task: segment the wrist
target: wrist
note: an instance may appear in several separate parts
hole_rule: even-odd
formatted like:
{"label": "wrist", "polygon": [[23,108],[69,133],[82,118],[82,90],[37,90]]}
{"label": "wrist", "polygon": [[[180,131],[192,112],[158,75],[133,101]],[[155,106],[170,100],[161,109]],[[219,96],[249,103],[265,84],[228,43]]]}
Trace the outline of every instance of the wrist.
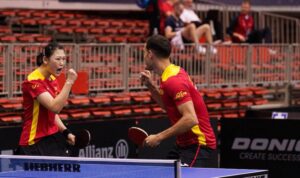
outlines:
{"label": "wrist", "polygon": [[66,83],[66,84],[71,85],[75,84],[73,83],[75,82],[71,80],[67,80]]}
{"label": "wrist", "polygon": [[67,140],[69,134],[73,134],[72,133],[69,129],[65,129],[65,131],[64,129],[62,133],[63,135]]}

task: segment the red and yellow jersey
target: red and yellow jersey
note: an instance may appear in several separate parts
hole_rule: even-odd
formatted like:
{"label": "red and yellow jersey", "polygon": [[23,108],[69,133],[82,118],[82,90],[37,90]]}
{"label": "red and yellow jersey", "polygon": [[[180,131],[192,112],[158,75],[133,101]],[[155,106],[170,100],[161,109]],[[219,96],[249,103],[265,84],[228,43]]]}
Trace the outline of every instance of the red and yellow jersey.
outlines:
{"label": "red and yellow jersey", "polygon": [[59,86],[57,81],[55,77],[51,75],[50,79],[46,79],[39,71],[38,68],[28,75],[27,79],[22,83],[23,100],[24,116],[21,136],[20,138],[19,145],[25,146],[28,145],[32,145],[39,141],[41,138],[58,132],[58,127],[55,122],[55,113],[49,110],[43,106],[37,101],[37,97],[41,94],[45,92],[49,92],[54,99],[58,95],[59,91]]}
{"label": "red and yellow jersey", "polygon": [[209,120],[208,112],[202,97],[190,79],[188,75],[183,69],[178,66],[171,64],[166,68],[161,77],[161,82],[159,92],[166,109],[167,113],[172,125],[176,123],[182,116],[176,107],[188,101],[192,101],[193,103],[199,124],[194,126],[191,130],[185,133],[178,136],[177,137],[176,141],[179,146],[186,146],[195,144],[199,144],[214,149],[216,148],[216,141],[214,133]]}

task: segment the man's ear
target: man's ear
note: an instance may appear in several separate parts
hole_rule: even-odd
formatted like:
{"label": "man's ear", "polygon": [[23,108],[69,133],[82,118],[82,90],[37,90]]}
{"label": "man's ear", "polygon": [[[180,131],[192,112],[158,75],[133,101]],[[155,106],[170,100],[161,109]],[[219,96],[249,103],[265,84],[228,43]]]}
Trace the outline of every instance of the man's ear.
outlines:
{"label": "man's ear", "polygon": [[149,53],[149,58],[152,58],[153,57],[153,53],[152,50],[149,50],[148,55]]}

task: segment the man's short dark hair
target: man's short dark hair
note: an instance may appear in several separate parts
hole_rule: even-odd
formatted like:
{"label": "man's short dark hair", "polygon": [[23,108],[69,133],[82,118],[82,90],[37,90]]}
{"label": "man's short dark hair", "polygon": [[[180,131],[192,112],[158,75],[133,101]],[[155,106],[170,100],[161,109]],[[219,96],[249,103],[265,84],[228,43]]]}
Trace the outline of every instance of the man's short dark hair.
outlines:
{"label": "man's short dark hair", "polygon": [[245,4],[251,4],[251,1],[249,0],[243,0],[242,3]]}
{"label": "man's short dark hair", "polygon": [[171,45],[169,41],[166,37],[159,35],[154,35],[150,37],[149,37],[146,43],[146,48],[147,50],[151,50],[158,58],[166,58],[170,57],[171,51]]}

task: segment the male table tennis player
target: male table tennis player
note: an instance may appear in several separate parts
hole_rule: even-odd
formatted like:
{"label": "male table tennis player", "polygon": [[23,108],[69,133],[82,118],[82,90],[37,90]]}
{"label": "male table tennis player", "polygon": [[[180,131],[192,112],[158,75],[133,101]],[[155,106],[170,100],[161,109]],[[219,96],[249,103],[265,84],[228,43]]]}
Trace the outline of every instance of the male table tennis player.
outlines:
{"label": "male table tennis player", "polygon": [[[154,35],[149,38],[146,43],[144,49],[144,58],[146,65],[146,69],[141,74],[141,81],[150,91],[154,100],[165,110],[171,123],[171,127],[156,134],[150,135],[144,140],[144,146],[152,147],[156,147],[164,140],[173,136],[176,136],[176,143],[174,147],[168,154],[167,158],[172,159],[181,159],[182,164],[192,167],[212,167],[212,154],[216,147],[216,141],[214,133],[209,120],[208,112],[202,97],[190,79],[189,75],[180,67],[170,63],[171,45],[167,38],[160,35]],[[161,76],[160,81],[161,81],[159,89],[156,87],[151,79],[151,75],[150,70]]]}

